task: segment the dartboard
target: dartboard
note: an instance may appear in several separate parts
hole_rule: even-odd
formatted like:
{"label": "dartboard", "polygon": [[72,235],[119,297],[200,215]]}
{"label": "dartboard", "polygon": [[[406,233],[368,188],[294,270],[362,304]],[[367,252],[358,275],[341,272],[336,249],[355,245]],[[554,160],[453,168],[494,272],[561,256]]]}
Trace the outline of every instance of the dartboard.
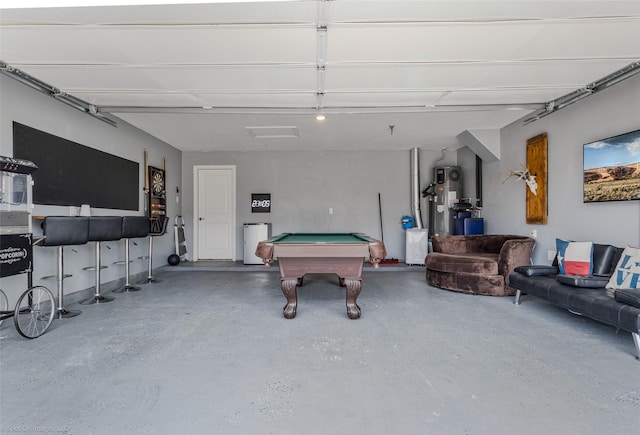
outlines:
{"label": "dartboard", "polygon": [[151,188],[152,194],[157,195],[162,195],[165,189],[164,186],[164,175],[163,171],[159,170],[152,170],[151,175]]}

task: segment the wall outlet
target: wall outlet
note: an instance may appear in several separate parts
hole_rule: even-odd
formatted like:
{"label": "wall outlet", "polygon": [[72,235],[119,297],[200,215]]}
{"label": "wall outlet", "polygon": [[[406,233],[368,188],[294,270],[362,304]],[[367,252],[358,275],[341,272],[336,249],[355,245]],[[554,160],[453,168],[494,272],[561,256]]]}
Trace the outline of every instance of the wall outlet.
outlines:
{"label": "wall outlet", "polygon": [[552,250],[548,250],[547,253],[547,257],[549,261],[553,261],[555,259],[556,255],[556,251]]}
{"label": "wall outlet", "polygon": [[536,239],[537,237],[537,230],[534,229],[530,231],[529,234],[530,237]]}
{"label": "wall outlet", "polygon": [[334,210],[333,208],[329,208],[329,215],[333,215],[334,211]]}

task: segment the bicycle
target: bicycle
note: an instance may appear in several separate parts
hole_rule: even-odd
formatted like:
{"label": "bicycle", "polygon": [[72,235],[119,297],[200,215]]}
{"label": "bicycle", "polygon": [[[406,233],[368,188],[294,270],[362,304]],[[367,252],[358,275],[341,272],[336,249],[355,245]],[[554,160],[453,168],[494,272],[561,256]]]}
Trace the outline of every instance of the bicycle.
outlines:
{"label": "bicycle", "polygon": [[32,286],[22,293],[17,302],[13,310],[8,310],[8,299],[5,293],[0,289],[0,327],[5,320],[13,317],[15,327],[19,334],[26,338],[31,339],[37,338],[46,332],[53,321],[56,307],[54,295],[49,289],[43,286]]}

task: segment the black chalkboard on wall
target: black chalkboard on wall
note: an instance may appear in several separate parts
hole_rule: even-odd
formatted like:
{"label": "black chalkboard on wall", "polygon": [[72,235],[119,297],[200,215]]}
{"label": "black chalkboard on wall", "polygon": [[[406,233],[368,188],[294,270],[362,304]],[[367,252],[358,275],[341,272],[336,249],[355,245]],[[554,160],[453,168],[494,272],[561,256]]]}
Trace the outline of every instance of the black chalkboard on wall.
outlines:
{"label": "black chalkboard on wall", "polygon": [[13,157],[33,161],[39,168],[33,174],[34,184],[33,195],[35,204],[70,206],[79,206],[87,203],[93,208],[132,210],[139,210],[139,164],[135,162],[82,145],[13,121]]}

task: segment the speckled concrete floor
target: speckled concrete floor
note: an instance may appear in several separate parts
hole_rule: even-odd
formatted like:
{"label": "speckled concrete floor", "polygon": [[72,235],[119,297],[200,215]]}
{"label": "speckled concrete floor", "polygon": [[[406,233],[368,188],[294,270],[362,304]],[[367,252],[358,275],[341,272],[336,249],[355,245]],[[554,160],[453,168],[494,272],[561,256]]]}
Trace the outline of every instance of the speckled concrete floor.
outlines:
{"label": "speckled concrete floor", "polygon": [[31,342],[20,337],[10,321],[0,328],[0,430],[4,433],[136,434],[636,434],[640,423],[640,367],[630,335],[559,309],[527,295],[520,306],[513,306],[512,299],[464,295],[427,287],[422,273],[394,272],[384,273],[366,272],[359,301],[363,314],[360,320],[347,319],[343,291],[331,275],[309,275],[299,293],[298,317],[289,321],[281,317],[284,300],[277,273],[245,272],[167,272],[158,275],[164,282],[144,286],[140,292],[116,295],[115,301],[106,304],[80,307],[84,312],[79,317],[55,321],[50,331]]}

